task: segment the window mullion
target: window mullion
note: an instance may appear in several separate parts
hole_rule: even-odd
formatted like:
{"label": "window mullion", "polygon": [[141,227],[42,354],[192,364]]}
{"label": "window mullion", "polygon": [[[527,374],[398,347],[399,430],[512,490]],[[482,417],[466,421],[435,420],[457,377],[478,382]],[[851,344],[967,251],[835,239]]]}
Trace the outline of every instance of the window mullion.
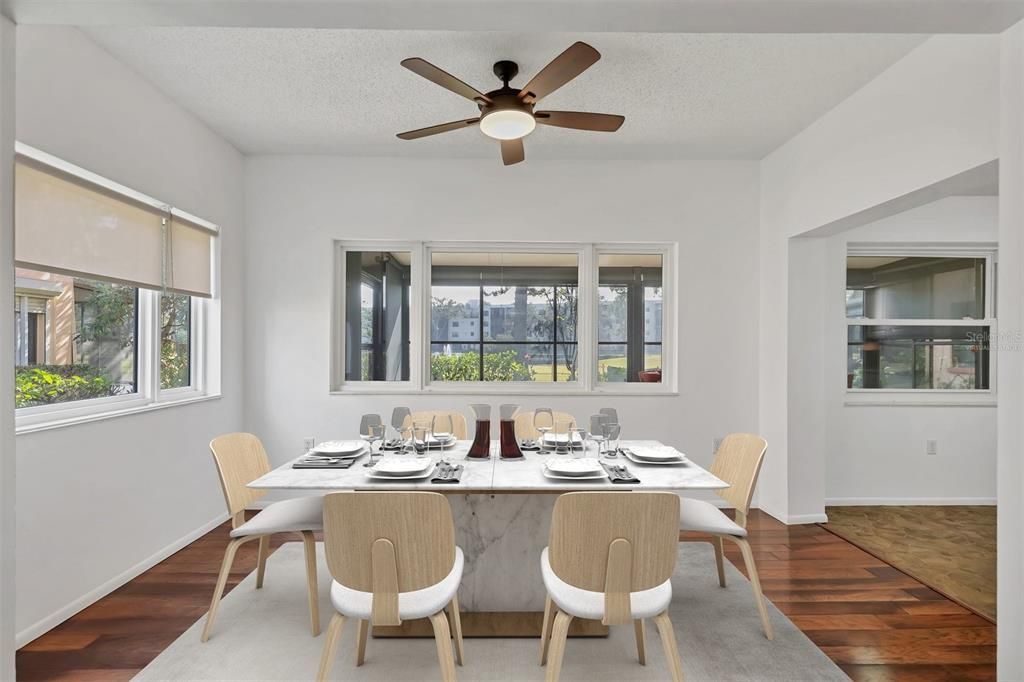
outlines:
{"label": "window mullion", "polygon": [[138,328],[139,332],[136,346],[138,374],[138,394],[150,401],[159,401],[160,354],[159,343],[159,292],[147,289],[138,289]]}

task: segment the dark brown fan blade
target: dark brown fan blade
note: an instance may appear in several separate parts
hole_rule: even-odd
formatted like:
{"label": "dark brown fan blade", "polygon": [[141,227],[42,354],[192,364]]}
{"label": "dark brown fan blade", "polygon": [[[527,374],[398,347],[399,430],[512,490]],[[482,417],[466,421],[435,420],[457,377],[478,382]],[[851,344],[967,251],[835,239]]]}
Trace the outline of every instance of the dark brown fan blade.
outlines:
{"label": "dark brown fan blade", "polygon": [[492,101],[485,95],[466,83],[421,58],[416,57],[403,60],[400,64],[420,76],[470,100],[488,103]]}
{"label": "dark brown fan blade", "polygon": [[479,123],[479,118],[460,120],[404,132],[397,134],[400,139],[411,140],[464,128]]}
{"label": "dark brown fan blade", "polygon": [[593,64],[600,59],[600,53],[590,45],[582,42],[576,42],[553,60],[538,73],[520,92],[520,97],[531,102],[536,102],[564,85],[578,76]]}
{"label": "dark brown fan blade", "polygon": [[590,131],[609,132],[614,132],[618,130],[624,121],[624,116],[587,112],[557,111],[543,111],[534,113],[537,124]]}
{"label": "dark brown fan blade", "polygon": [[524,161],[525,157],[524,146],[521,138],[510,140],[501,140],[501,148],[502,158],[504,165],[512,165]]}

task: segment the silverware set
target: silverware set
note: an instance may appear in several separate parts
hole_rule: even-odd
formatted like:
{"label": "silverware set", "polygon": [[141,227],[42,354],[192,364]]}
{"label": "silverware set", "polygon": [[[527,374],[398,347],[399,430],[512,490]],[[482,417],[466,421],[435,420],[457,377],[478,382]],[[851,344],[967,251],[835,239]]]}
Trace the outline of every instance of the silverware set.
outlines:
{"label": "silverware set", "polygon": [[441,481],[457,481],[461,475],[464,468],[463,465],[454,466],[445,460],[442,460],[438,462],[433,479]]}
{"label": "silverware set", "polygon": [[637,477],[631,473],[629,469],[623,465],[606,462],[601,462],[602,465],[612,482],[619,481],[640,481]]}

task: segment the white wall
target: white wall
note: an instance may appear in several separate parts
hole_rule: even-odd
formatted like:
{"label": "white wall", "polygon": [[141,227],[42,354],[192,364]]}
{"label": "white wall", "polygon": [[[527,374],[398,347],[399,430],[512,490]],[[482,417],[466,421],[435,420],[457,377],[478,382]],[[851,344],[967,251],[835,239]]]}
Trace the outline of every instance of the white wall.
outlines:
{"label": "white wall", "polygon": [[242,274],[243,160],[239,154],[197,120],[73,28],[19,27],[17,58],[17,139],[221,225],[222,286],[223,399],[20,436],[17,440],[17,590],[17,623],[20,644],[44,631],[132,575],[133,571],[182,544],[198,530],[226,515],[207,443],[217,433],[239,429],[242,423]]}
{"label": "white wall", "polygon": [[710,462],[713,438],[735,431],[756,429],[757,209],[757,163],[745,162],[537,162],[505,169],[497,160],[413,160],[318,157],[258,157],[247,160],[246,319],[247,428],[260,435],[276,463],[296,455],[303,436],[338,437],[353,433],[361,413],[380,412],[386,416],[395,404],[417,408],[450,405],[469,413],[468,402],[480,402],[480,396],[328,395],[332,239],[606,240],[679,241],[680,395],[653,397],[483,397],[493,404],[522,400],[528,407],[543,402],[585,418],[607,403],[618,406],[625,436],[657,438],[679,446],[704,465]]}
{"label": "white wall", "polygon": [[789,290],[790,269],[814,268],[806,261],[814,247],[790,244],[790,239],[904,197],[998,158],[999,40],[997,36],[934,36],[761,161],[759,384],[760,431],[775,445],[773,457],[766,460],[760,488],[762,508],[787,522],[823,521],[824,486],[804,484],[810,472],[820,471],[824,451],[823,430],[801,417],[794,407],[802,403],[817,404],[825,401],[822,364],[791,371],[787,362],[791,340],[821,334],[820,322],[812,317],[790,316],[794,306],[808,292]]}
{"label": "white wall", "polygon": [[1000,170],[999,221],[1000,262],[998,285],[1001,292],[998,301],[1002,351],[997,369],[1000,392],[998,411],[998,569],[997,573],[999,625],[998,630],[998,679],[1003,680],[1024,680],[1024,570],[1024,462],[1020,449],[1024,441],[1024,270],[1024,153],[1024,23],[1019,23],[1001,36]]}
{"label": "white wall", "polygon": [[[996,243],[998,239],[998,198],[989,196],[951,197],[818,241],[826,241],[826,279],[821,289],[826,291],[825,322],[825,388],[827,412],[825,463],[825,493],[827,504],[992,504],[996,497],[996,409],[994,400],[986,405],[938,406],[858,405],[846,404],[845,259],[849,242],[948,244],[974,242]],[[925,455],[925,440],[937,439],[937,456]]]}
{"label": "white wall", "polygon": [[[13,679],[15,674],[14,616],[16,587],[15,576],[16,459],[14,444],[14,406],[13,391],[0,392],[0,679]],[[0,214],[0,300],[10,300],[13,296],[13,221],[13,161],[15,114],[15,25],[4,17],[0,17],[0,204],[3,208]],[[14,351],[14,329],[10,315],[0,318],[0,357],[11,358]],[[14,380],[13,364],[2,364],[0,368],[0,385],[11,386]]]}

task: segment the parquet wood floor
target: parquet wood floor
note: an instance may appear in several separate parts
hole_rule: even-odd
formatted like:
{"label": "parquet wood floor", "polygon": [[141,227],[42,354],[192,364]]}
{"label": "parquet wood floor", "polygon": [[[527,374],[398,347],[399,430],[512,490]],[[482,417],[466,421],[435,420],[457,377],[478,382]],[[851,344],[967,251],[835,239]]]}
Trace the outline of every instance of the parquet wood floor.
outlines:
{"label": "parquet wood floor", "polygon": [[[995,626],[947,599],[885,563],[816,525],[788,527],[754,510],[750,520],[751,541],[767,596],[856,681],[907,680],[995,680]],[[226,523],[18,651],[18,680],[128,680],[205,613],[228,536]],[[229,591],[256,567],[256,547],[246,545],[241,548],[228,584]],[[728,557],[742,571],[744,566],[738,551],[727,544]],[[751,601],[752,628],[758,619]],[[275,549],[286,538],[276,540]]]}

